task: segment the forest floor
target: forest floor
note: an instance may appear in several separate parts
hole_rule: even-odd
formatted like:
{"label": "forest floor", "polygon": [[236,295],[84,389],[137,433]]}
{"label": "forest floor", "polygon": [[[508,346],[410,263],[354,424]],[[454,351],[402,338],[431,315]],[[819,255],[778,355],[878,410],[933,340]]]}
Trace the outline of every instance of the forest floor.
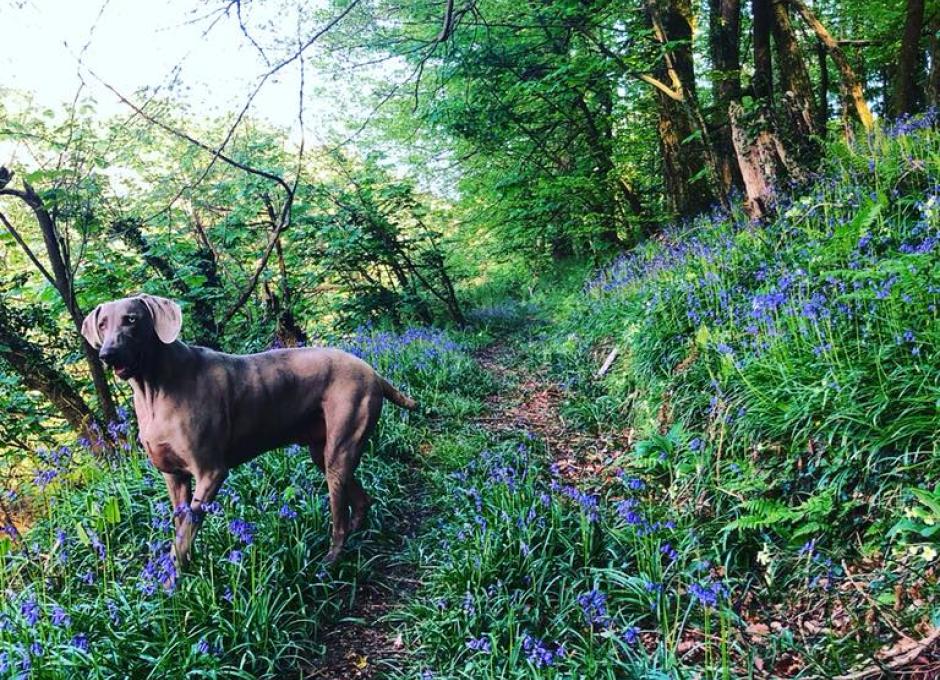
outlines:
{"label": "forest floor", "polygon": [[[632,441],[632,431],[613,432],[598,435],[577,430],[566,423],[561,411],[564,396],[560,387],[549,379],[545,367],[531,365],[527,358],[525,345],[504,337],[474,352],[474,358],[497,386],[486,400],[485,412],[464,426],[485,431],[492,440],[500,440],[522,432],[528,433],[544,446],[560,478],[582,487],[599,488],[616,480],[615,462],[618,456]],[[407,558],[407,542],[419,539],[432,525],[433,515],[422,501],[423,511],[401,525],[400,540],[390,543],[388,551],[379,555],[373,567],[374,576],[361,586],[362,591],[351,595],[354,602],[349,611],[323,638],[324,652],[322,658],[307,665],[300,676],[305,679],[339,680],[380,678],[403,669],[411,653],[403,641],[403,632],[396,623],[396,611],[407,604],[421,585],[419,568]],[[414,469],[414,495],[421,496],[420,470]]]}

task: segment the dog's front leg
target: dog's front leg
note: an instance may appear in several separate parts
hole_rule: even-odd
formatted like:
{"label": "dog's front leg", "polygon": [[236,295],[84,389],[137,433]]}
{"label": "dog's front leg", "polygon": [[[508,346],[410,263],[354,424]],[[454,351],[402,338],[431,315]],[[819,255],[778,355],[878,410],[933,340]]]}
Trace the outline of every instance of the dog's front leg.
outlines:
{"label": "dog's front leg", "polygon": [[190,507],[192,497],[191,484],[191,480],[189,476],[181,473],[163,473],[166,482],[171,504],[171,510],[173,514],[175,529],[178,531],[182,524],[186,513],[186,509]]}
{"label": "dog's front leg", "polygon": [[227,470],[222,469],[204,471],[196,476],[196,482],[192,500],[180,526],[177,531],[174,546],[174,557],[181,568],[189,561],[190,553],[195,536],[202,522],[204,513],[204,505],[212,502],[227,475]]}

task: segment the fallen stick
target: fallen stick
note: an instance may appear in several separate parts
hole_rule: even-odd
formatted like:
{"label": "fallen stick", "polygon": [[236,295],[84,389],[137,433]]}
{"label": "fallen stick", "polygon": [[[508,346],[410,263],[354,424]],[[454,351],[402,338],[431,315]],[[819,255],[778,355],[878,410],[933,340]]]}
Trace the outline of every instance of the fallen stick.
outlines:
{"label": "fallen stick", "polygon": [[601,367],[598,371],[596,375],[597,378],[603,377],[607,373],[619,354],[619,349],[615,346],[608,355]]}

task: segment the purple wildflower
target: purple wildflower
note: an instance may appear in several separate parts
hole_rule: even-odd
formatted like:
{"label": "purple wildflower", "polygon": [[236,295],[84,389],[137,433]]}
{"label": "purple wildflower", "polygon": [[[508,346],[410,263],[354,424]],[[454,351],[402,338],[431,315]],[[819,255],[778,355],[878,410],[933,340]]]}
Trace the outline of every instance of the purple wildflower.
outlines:
{"label": "purple wildflower", "polygon": [[82,652],[88,652],[89,648],[89,642],[87,637],[84,633],[80,633],[75,635],[72,639],[70,643],[72,647]]}
{"label": "purple wildflower", "polygon": [[489,639],[485,637],[479,637],[481,638],[467,640],[466,647],[471,650],[480,651],[487,654],[491,653],[491,645]]}

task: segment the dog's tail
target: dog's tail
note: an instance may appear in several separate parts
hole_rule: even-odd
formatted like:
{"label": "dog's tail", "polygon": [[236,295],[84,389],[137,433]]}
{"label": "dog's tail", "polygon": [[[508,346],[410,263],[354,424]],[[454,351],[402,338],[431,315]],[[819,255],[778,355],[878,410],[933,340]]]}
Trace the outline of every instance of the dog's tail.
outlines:
{"label": "dog's tail", "polygon": [[382,387],[384,396],[397,405],[408,410],[415,410],[417,406],[416,402],[412,399],[398,391],[394,386],[382,377],[378,376],[380,382]]}

